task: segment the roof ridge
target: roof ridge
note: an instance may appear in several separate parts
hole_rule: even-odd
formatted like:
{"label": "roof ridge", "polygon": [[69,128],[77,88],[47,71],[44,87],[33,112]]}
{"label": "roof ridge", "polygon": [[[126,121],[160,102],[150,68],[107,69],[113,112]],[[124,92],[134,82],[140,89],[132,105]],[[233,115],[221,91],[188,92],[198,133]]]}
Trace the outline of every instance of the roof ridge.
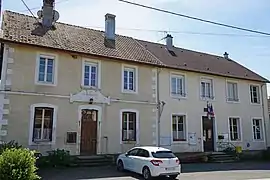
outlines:
{"label": "roof ridge", "polygon": [[[78,25],[70,24],[62,22],[56,22],[56,24],[66,25],[72,27],[81,28],[86,30],[90,30],[103,33],[106,31],[94,29]],[[5,10],[4,13],[13,13],[19,15],[25,16],[31,18],[38,18],[35,16],[33,17],[33,16],[25,14],[12,11],[8,10]],[[129,38],[135,39],[133,37],[129,36],[122,35],[120,34],[116,34],[116,36],[124,37]]]}

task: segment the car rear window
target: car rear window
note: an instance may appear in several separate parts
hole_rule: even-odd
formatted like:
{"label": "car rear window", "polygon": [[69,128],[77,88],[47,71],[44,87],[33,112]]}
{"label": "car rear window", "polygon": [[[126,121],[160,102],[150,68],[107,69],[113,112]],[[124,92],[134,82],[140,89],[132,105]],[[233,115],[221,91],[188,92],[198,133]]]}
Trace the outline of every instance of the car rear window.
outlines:
{"label": "car rear window", "polygon": [[170,151],[155,151],[157,152],[152,152],[152,156],[156,158],[175,158],[176,156]]}

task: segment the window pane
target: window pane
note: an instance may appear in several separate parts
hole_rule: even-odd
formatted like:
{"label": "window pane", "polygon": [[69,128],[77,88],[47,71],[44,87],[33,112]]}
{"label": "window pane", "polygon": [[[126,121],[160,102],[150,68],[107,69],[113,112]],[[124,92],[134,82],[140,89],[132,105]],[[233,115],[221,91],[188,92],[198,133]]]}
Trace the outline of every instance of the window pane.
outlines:
{"label": "window pane", "polygon": [[134,72],[130,71],[129,72],[129,82],[128,89],[130,90],[134,90]]}
{"label": "window pane", "polygon": [[172,78],[171,81],[172,85],[171,83],[171,88],[172,94],[176,94],[177,89],[176,91],[177,88],[176,85],[177,87],[176,82],[176,78]]}
{"label": "window pane", "polygon": [[45,73],[46,63],[46,59],[41,57],[39,63],[39,75],[38,80],[41,81],[45,81]]}
{"label": "window pane", "polygon": [[53,109],[51,108],[45,108],[47,109],[43,109],[45,110],[44,117],[43,138],[45,140],[52,140],[52,134],[53,118]]}
{"label": "window pane", "polygon": [[201,82],[201,90],[202,92],[201,93],[202,97],[205,97],[206,95],[205,83],[203,82]]}
{"label": "window pane", "polygon": [[126,89],[127,91],[128,87],[128,71],[125,70],[124,73],[124,89]]}
{"label": "window pane", "polygon": [[90,67],[87,65],[85,65],[84,68],[84,84],[85,86],[89,86],[91,84],[89,83],[90,77]]}
{"label": "window pane", "polygon": [[97,85],[97,67],[95,66],[91,66],[91,86],[96,87]]}

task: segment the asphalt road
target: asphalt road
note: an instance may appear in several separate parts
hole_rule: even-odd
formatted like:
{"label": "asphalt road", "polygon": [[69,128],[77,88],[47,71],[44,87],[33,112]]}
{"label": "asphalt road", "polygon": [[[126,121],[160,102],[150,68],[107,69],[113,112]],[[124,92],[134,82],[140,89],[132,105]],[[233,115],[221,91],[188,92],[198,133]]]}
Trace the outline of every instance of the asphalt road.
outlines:
{"label": "asphalt road", "polygon": [[[213,164],[184,164],[182,168],[182,173],[178,179],[185,180],[248,180],[270,180],[270,162],[268,163],[235,163]],[[87,168],[83,167],[83,168],[58,169],[48,170],[43,170],[40,172],[42,179],[47,180],[142,180],[141,176],[128,172],[124,173],[120,173],[115,170],[115,167],[101,167]],[[163,179],[162,177],[158,179]]]}

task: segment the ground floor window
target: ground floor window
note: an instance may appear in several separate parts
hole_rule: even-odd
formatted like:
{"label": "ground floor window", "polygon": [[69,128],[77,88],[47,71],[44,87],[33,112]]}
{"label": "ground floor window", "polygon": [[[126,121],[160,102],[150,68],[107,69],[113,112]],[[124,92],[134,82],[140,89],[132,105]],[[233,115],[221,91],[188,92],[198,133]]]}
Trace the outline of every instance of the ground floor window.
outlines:
{"label": "ground floor window", "polygon": [[229,123],[230,139],[232,141],[240,141],[241,139],[241,133],[240,129],[241,127],[240,122],[240,118],[238,118],[230,117],[229,119]]}
{"label": "ground floor window", "polygon": [[122,134],[122,141],[137,141],[137,114],[136,112],[124,111],[122,113],[122,128],[121,126]]}
{"label": "ground floor window", "polygon": [[34,142],[34,143],[39,142],[50,142],[54,141],[54,135],[53,130],[56,123],[56,107],[52,105],[41,103],[43,104],[35,104],[31,106],[31,127],[30,132],[29,143]]}
{"label": "ground floor window", "polygon": [[252,120],[253,130],[253,136],[254,140],[263,140],[263,132],[262,123],[262,119],[254,119]]}
{"label": "ground floor window", "polygon": [[173,141],[186,141],[186,116],[184,115],[172,115],[172,127]]}

